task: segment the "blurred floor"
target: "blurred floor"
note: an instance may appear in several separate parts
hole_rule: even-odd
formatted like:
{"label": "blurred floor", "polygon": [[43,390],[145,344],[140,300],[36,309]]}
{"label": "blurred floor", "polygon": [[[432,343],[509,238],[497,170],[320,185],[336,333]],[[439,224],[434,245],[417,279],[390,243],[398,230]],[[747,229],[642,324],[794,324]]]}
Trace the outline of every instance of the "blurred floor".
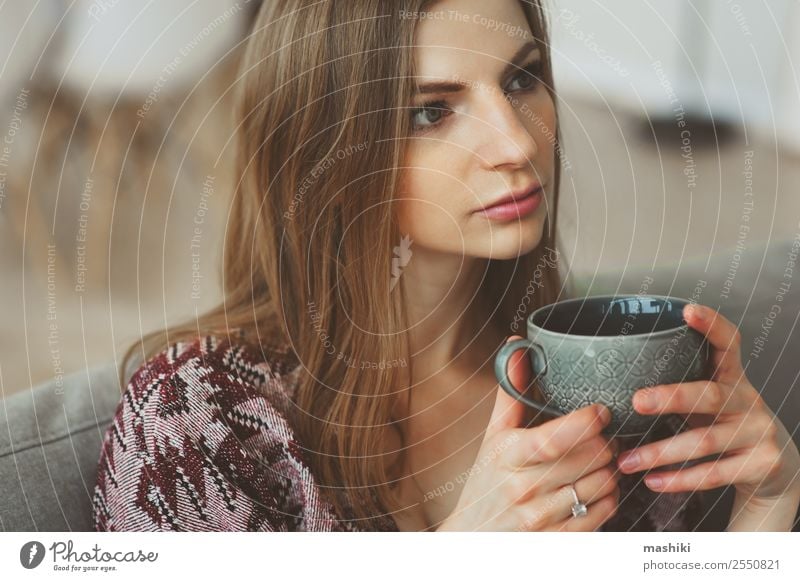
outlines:
{"label": "blurred floor", "polygon": [[[36,162],[57,176],[66,156],[56,145],[70,143],[61,183],[25,178],[0,213],[0,267],[5,276],[0,294],[4,307],[0,325],[0,385],[4,396],[49,378],[120,357],[123,349],[143,333],[192,316],[218,302],[221,240],[230,193],[230,93],[216,102],[230,85],[232,67],[222,68],[200,84],[182,107],[182,97],[160,100],[137,127],[135,112],[141,103],[121,105],[116,114],[101,114],[70,137],[69,113],[52,139],[51,153]],[[688,157],[679,144],[656,143],[641,134],[639,120],[612,113],[598,105],[571,101],[562,108],[562,124],[568,167],[562,185],[560,235],[573,276],[584,278],[633,266],[704,261],[712,254],[724,256],[743,244],[750,247],[793,238],[799,226],[800,200],[792,188],[800,176],[798,161],[781,157],[771,142],[738,136],[716,149],[693,141]],[[752,163],[753,207],[745,240],[739,240],[745,205],[745,168]],[[77,292],[81,223],[94,251],[85,263],[86,287]],[[81,195],[88,191],[91,220],[82,222]],[[111,162],[96,163],[88,189],[86,178],[94,156]],[[46,99],[37,106],[45,119],[50,104]],[[194,249],[195,219],[202,220]],[[30,123],[25,129],[38,137],[40,129]],[[54,222],[55,192],[60,195]],[[114,216],[104,226],[102,215]],[[130,138],[147,134],[143,142]]]}

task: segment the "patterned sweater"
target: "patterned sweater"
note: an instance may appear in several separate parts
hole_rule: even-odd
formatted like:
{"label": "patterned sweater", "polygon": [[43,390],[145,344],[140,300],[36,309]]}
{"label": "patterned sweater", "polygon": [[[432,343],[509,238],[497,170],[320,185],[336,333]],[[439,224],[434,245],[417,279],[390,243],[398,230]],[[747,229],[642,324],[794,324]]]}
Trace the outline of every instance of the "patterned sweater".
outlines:
{"label": "patterned sweater", "polygon": [[[123,393],[114,418],[104,436],[93,499],[94,526],[97,531],[398,531],[393,517],[384,514],[359,522],[351,514],[337,515],[332,506],[321,494],[287,419],[301,366],[287,354],[271,353],[265,358],[260,349],[233,341],[209,336],[189,342],[177,342],[145,363],[133,375]],[[702,513],[697,495],[653,493],[642,484],[639,476],[621,476],[620,511],[603,526],[603,530],[692,530]]]}

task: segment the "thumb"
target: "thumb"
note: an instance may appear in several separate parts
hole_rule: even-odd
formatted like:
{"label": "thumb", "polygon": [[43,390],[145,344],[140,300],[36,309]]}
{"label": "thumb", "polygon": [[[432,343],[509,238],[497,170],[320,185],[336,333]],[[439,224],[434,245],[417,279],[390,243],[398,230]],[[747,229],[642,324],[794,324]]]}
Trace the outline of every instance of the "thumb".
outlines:
{"label": "thumb", "polygon": [[[495,403],[486,432],[486,436],[503,430],[524,426],[527,409],[527,405],[506,393],[502,386],[498,385]],[[512,354],[509,359],[507,372],[513,386],[521,392],[529,385],[532,375],[530,360],[525,350],[521,349]],[[505,342],[523,338],[518,335],[512,335]]]}

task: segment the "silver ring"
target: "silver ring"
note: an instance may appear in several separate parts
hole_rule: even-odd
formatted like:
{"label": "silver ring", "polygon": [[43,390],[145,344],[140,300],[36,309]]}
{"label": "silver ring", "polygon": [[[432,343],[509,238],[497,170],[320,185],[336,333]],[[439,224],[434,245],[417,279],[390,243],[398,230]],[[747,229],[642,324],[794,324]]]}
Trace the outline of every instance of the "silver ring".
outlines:
{"label": "silver ring", "polygon": [[588,512],[587,506],[579,500],[576,489],[573,484],[570,484],[570,490],[571,490],[574,502],[571,508],[573,518],[576,518],[586,516]]}

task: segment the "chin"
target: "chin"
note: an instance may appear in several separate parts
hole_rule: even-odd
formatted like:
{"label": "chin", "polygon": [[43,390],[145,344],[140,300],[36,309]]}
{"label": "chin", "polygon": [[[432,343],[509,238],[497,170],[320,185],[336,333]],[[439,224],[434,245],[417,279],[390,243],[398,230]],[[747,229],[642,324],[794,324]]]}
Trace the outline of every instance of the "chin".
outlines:
{"label": "chin", "polygon": [[484,258],[499,260],[505,260],[514,259],[528,254],[536,249],[542,240],[542,232],[540,230],[526,237],[519,231],[512,236],[496,236],[494,240],[488,241],[482,247],[483,252],[478,253]]}

